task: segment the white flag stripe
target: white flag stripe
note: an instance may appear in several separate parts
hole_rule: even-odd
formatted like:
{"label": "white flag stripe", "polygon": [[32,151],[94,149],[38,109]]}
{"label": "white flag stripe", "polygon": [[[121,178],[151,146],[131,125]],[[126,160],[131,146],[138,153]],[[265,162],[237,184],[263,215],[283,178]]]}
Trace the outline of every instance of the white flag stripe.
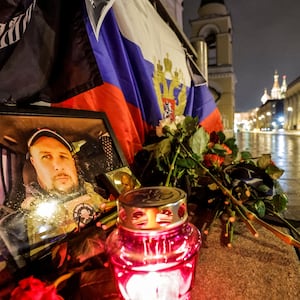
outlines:
{"label": "white flag stripe", "polygon": [[172,70],[181,71],[183,80],[181,78],[181,83],[183,83],[187,86],[190,86],[191,78],[186,63],[186,55],[182,46],[182,45],[176,35],[168,25],[162,19],[148,0],[119,0],[114,3],[113,8],[120,29],[123,36],[134,43],[139,46],[145,59],[155,65],[160,62],[162,65],[167,54],[172,64]]}

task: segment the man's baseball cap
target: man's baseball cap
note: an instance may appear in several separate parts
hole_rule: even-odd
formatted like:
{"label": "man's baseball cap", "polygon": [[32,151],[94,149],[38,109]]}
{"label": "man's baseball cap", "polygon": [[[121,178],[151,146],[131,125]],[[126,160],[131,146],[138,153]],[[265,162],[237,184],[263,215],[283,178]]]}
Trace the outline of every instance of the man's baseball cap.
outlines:
{"label": "man's baseball cap", "polygon": [[45,136],[49,137],[54,138],[60,142],[71,152],[74,150],[71,144],[62,136],[56,132],[50,129],[46,128],[40,128],[42,129],[38,129],[29,139],[27,143],[29,149],[40,137]]}

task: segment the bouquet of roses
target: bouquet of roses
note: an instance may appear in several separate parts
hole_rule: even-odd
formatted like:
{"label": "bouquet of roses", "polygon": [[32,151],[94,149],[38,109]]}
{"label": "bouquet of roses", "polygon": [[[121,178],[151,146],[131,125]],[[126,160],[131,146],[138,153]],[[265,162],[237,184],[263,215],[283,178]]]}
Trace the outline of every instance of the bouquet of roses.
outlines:
{"label": "bouquet of roses", "polygon": [[287,196],[282,190],[278,181],[284,171],[276,166],[268,154],[254,159],[249,152],[240,152],[233,137],[227,139],[223,132],[217,132],[207,133],[203,127],[199,126],[198,119],[187,116],[179,116],[173,121],[169,119],[162,120],[156,131],[155,140],[145,146],[135,157],[134,173],[139,175],[139,179],[143,186],[155,185],[176,186],[186,191],[188,198],[188,203],[193,203],[207,209],[211,218],[203,223],[201,230],[204,235],[208,234],[210,226],[217,218],[221,219],[224,229],[223,239],[226,245],[230,247],[232,242],[234,224],[237,219],[243,221],[254,235],[258,237],[258,233],[253,225],[253,221],[257,222],[268,229],[285,242],[294,246],[300,248],[300,243],[291,236],[282,232],[268,222],[268,217],[276,218],[299,237],[299,232],[286,220],[279,214],[286,208]]}

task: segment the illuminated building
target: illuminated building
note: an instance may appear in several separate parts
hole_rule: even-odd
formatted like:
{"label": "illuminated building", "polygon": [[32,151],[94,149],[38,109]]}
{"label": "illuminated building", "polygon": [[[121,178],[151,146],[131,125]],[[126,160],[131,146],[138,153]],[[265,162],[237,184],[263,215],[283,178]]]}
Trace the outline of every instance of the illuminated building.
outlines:
{"label": "illuminated building", "polygon": [[190,21],[191,27],[191,36],[190,40],[197,52],[198,56],[198,64],[203,74],[207,76],[208,85],[215,98],[218,107],[221,113],[225,131],[230,134],[233,130],[234,124],[235,100],[235,90],[236,78],[233,70],[232,53],[232,29],[231,18],[223,0],[202,0],[198,12],[199,18]]}
{"label": "illuminated building", "polygon": [[300,76],[297,78],[288,85],[284,102],[284,116],[286,121],[285,122],[284,129],[289,130],[300,130]]}

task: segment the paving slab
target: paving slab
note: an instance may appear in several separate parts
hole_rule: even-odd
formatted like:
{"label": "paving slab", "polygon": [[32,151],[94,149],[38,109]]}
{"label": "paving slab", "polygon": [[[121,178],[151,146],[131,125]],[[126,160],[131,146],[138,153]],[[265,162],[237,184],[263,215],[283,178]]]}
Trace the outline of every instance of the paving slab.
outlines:
{"label": "paving slab", "polygon": [[227,299],[244,300],[248,299],[257,300],[292,300],[299,299],[300,291],[300,264],[295,249],[291,246],[284,243],[263,227],[255,225],[259,233],[259,237],[254,237],[242,223],[235,230],[233,246],[232,248],[225,247],[220,244],[220,225],[215,223],[207,239],[207,248],[201,248],[197,269],[194,287],[192,291],[192,300],[210,300]]}

